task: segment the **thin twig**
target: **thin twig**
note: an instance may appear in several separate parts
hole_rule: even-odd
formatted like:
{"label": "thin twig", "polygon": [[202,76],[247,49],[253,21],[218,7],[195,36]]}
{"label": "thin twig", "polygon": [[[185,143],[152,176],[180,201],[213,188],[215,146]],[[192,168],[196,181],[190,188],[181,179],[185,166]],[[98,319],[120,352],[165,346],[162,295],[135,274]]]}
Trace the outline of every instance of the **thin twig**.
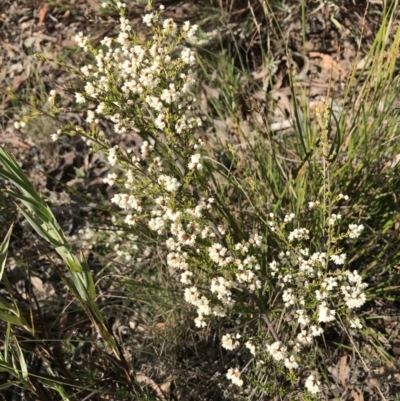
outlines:
{"label": "thin twig", "polygon": [[276,332],[271,322],[268,317],[264,312],[263,314],[262,312],[261,317],[267,325],[269,330],[276,341],[280,341],[279,337]]}

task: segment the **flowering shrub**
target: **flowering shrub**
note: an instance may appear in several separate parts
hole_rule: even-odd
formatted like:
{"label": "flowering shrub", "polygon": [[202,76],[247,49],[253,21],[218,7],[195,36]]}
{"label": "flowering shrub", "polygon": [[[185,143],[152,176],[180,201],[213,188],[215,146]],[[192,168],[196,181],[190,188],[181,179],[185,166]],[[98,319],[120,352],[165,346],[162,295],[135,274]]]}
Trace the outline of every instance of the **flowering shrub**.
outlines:
{"label": "flowering shrub", "polygon": [[[110,200],[121,209],[124,222],[139,233],[151,229],[164,250],[165,264],[181,284],[184,298],[197,311],[193,322],[200,330],[216,319],[222,322],[235,321],[235,327],[222,336],[221,343],[226,350],[233,351],[244,345],[258,366],[274,367],[269,362],[273,361],[279,369],[284,366],[290,374],[298,370],[304,354],[317,342],[328,326],[343,321],[352,329],[361,328],[361,322],[353,312],[367,300],[364,291],[366,286],[357,272],[346,269],[347,257],[345,249],[338,245],[357,239],[363,231],[363,225],[351,224],[343,231],[341,214],[331,212],[349,200],[347,196],[331,194],[327,172],[331,161],[327,153],[328,139],[323,115],[319,117],[322,140],[316,155],[323,161],[323,187],[320,198],[308,203],[310,211],[321,215],[322,221],[319,241],[310,237],[310,229],[301,225],[301,216],[293,213],[267,212],[268,222],[261,215],[252,228],[239,233],[224,211],[229,207],[217,193],[213,184],[219,167],[207,154],[207,147],[197,131],[203,122],[198,115],[191,89],[195,83],[196,54],[183,43],[195,34],[197,26],[186,22],[180,28],[172,19],[162,19],[162,6],[159,11],[151,10],[143,18],[143,23],[153,31],[151,40],[139,40],[125,16],[125,6],[117,1],[114,5],[120,13],[120,32],[117,38],[104,38],[99,49],[91,47],[90,40],[81,33],[75,38],[79,46],[94,56],[95,64],[82,66],[79,76],[84,82],[84,91],[75,95],[78,105],[95,104],[95,109],[85,112],[89,129],[67,126],[53,134],[53,141],[65,134],[81,134],[94,151],[106,152],[109,164],[115,168],[103,181],[119,191]],[[98,128],[99,121],[110,120],[116,134],[135,131],[144,141],[138,153],[132,148],[126,154],[116,146],[110,146],[110,140]],[[246,383],[245,371],[236,366],[229,369],[226,376],[234,385],[241,387]],[[312,395],[320,391],[320,381],[315,373],[310,373],[303,384]],[[281,314],[279,325],[272,319],[270,312],[273,308]],[[253,316],[260,317],[267,327],[260,327]],[[267,238],[274,238],[276,246],[270,246]],[[50,98],[53,104],[56,98],[52,91]],[[247,374],[248,383],[255,381]],[[315,366],[306,366],[311,372]]]}

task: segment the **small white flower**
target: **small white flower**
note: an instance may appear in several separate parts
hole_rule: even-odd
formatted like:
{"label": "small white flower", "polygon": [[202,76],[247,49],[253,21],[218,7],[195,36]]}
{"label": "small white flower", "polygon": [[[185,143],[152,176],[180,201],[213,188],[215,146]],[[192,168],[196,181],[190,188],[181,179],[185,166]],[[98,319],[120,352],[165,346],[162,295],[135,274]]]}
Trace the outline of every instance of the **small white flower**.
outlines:
{"label": "small white flower", "polygon": [[346,259],[346,254],[343,253],[339,255],[331,255],[330,259],[337,265],[343,265],[345,263]]}
{"label": "small white flower", "polygon": [[163,31],[164,33],[173,35],[176,33],[177,27],[176,23],[171,18],[163,21]]}
{"label": "small white flower", "polygon": [[287,347],[283,345],[280,341],[277,341],[270,345],[267,345],[267,350],[272,357],[277,361],[280,361],[285,359],[287,354]]}
{"label": "small white flower", "polygon": [[342,216],[339,214],[333,214],[327,219],[328,225],[332,225],[331,226],[335,224],[337,220],[340,220]]}
{"label": "small white flower", "polygon": [[178,190],[181,185],[176,178],[168,176],[163,174],[164,175],[160,175],[158,179],[158,183],[164,187],[168,192],[174,192]]}
{"label": "small white flower", "polygon": [[188,38],[189,39],[194,36],[194,35],[198,28],[198,26],[196,25],[191,26],[190,22],[188,21],[186,21],[183,26],[182,29],[182,34],[183,36]]}
{"label": "small white flower", "polygon": [[348,309],[353,309],[361,307],[366,301],[366,296],[364,292],[361,292],[363,288],[363,286],[361,289],[355,288],[352,293],[346,296],[345,297],[346,301],[346,305],[350,308]]}
{"label": "small white flower", "polygon": [[150,14],[146,14],[142,17],[143,23],[144,23],[148,26],[151,27],[156,19],[156,16],[152,13],[148,13]]}
{"label": "small white flower", "polygon": [[298,240],[308,239],[309,237],[309,230],[308,230],[304,228],[299,228],[301,229],[296,229],[291,232],[288,237],[289,242],[292,242],[297,239]]}
{"label": "small white flower", "polygon": [[192,170],[196,168],[197,170],[201,170],[203,167],[201,163],[200,164],[201,155],[199,154],[195,154],[191,156],[191,160],[188,165],[189,170]]}
{"label": "small white flower", "polygon": [[313,209],[317,208],[320,204],[320,202],[318,201],[312,202],[312,201],[308,203],[309,209]]}
{"label": "small white flower", "polygon": [[349,226],[349,238],[353,238],[351,239],[357,238],[359,237],[364,228],[364,226],[363,225],[351,224]]}
{"label": "small white flower", "polygon": [[58,131],[57,129],[57,132],[51,135],[51,138],[53,142],[56,142],[60,137],[62,132],[60,128]]}
{"label": "small white flower", "polygon": [[311,334],[313,337],[317,337],[321,335],[323,333],[323,329],[320,327],[313,325],[309,328],[311,329]]}
{"label": "small white flower", "polygon": [[191,278],[190,278],[193,274],[193,273],[189,271],[185,271],[185,272],[181,274],[181,280],[180,278],[181,283],[185,284],[187,285],[192,283]]}
{"label": "small white flower", "polygon": [[295,214],[293,213],[288,214],[290,215],[285,215],[284,222],[286,223],[290,222],[295,218]]}
{"label": "small white flower", "polygon": [[89,66],[84,66],[80,69],[83,74],[83,75],[88,76],[90,75],[90,71]]}
{"label": "small white flower", "polygon": [[57,93],[55,90],[51,90],[49,94],[48,102],[52,104],[54,104]]}
{"label": "small white flower", "polygon": [[288,358],[286,358],[284,363],[286,368],[291,369],[297,369],[299,365],[298,364],[295,359],[294,355],[292,355]]}
{"label": "small white flower", "polygon": [[308,391],[312,394],[316,394],[321,391],[320,386],[321,383],[313,376],[315,375],[310,374],[310,376],[306,379],[305,386]]}
{"label": "small white flower", "polygon": [[233,350],[239,347],[240,344],[239,341],[237,341],[235,337],[228,333],[222,337],[221,342],[222,347],[228,350]]}
{"label": "small white flower", "polygon": [[154,148],[152,148],[154,147],[147,142],[149,141],[144,141],[141,147],[141,156],[142,160],[146,160],[148,157],[152,152]]}
{"label": "small white flower", "polygon": [[[86,93],[90,96],[96,97],[96,89],[91,82],[87,82],[84,88]],[[75,96],[79,98],[79,93],[76,93]]]}
{"label": "small white flower", "polygon": [[78,45],[78,46],[82,48],[86,51],[88,50],[88,46],[89,42],[88,38],[83,35],[83,32],[79,32],[74,38]]}
{"label": "small white flower", "polygon": [[353,328],[362,329],[362,325],[360,319],[357,317],[356,317],[350,320],[350,327]]}
{"label": "small white flower", "polygon": [[112,148],[110,148],[108,152],[108,156],[107,158],[110,165],[113,166],[116,164],[117,160],[117,156],[116,152],[118,148],[118,145],[117,145]]}
{"label": "small white flower", "polygon": [[327,308],[325,304],[321,304],[318,308],[318,321],[323,322],[329,322],[335,320],[335,316],[336,312],[335,310],[331,310]]}
{"label": "small white flower", "polygon": [[185,48],[181,53],[181,58],[183,62],[189,65],[194,65],[196,62],[195,53],[191,50],[189,48]]}
{"label": "small white flower", "polygon": [[228,379],[232,381],[232,383],[240,387],[244,386],[243,385],[243,380],[240,378],[241,374],[238,368],[230,368],[227,373],[226,376]]}
{"label": "small white flower", "polygon": [[296,312],[298,315],[298,322],[303,325],[308,325],[309,321],[310,321],[307,315],[305,310],[297,310]]}
{"label": "small white flower", "polygon": [[297,336],[296,338],[299,343],[303,345],[308,345],[312,344],[313,341],[311,336],[305,331],[307,330],[302,330]]}
{"label": "small white flower", "polygon": [[320,301],[326,298],[327,298],[328,294],[328,293],[324,291],[317,290],[315,291],[316,299]]}
{"label": "small white flower", "polygon": [[115,184],[116,180],[118,179],[118,175],[115,173],[109,173],[107,177],[103,179],[103,182],[111,186]]}
{"label": "small white flower", "polygon": [[131,226],[132,226],[136,225],[137,217],[136,215],[128,214],[125,219],[125,223]]}
{"label": "small white flower", "polygon": [[250,340],[245,343],[246,348],[248,348],[251,354],[254,356],[256,355],[256,347],[251,340]]}
{"label": "small white flower", "polygon": [[160,113],[156,119],[155,119],[154,123],[157,129],[158,128],[160,130],[164,130],[165,126],[166,128],[165,118],[165,114],[161,113],[161,115]]}
{"label": "small white flower", "polygon": [[169,86],[169,89],[164,89],[160,97],[160,99],[164,101],[168,104],[170,104],[175,101],[177,100],[177,92],[173,83],[172,82]]}

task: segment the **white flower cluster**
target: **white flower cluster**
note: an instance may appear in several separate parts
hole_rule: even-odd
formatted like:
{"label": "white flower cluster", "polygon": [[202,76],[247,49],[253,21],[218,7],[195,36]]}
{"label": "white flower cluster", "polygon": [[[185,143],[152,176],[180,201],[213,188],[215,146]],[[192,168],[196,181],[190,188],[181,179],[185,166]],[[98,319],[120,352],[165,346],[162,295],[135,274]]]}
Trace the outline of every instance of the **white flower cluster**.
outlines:
{"label": "white flower cluster", "polygon": [[[105,37],[101,42],[102,48],[96,51],[91,47],[89,39],[81,32],[74,37],[78,45],[95,56],[96,64],[81,67],[81,72],[87,80],[83,93],[76,93],[76,102],[83,104],[90,101],[98,103],[97,109],[88,111],[86,122],[91,123],[98,123],[100,118],[106,118],[114,123],[115,132],[122,133],[152,124],[158,131],[173,128],[178,134],[202,124],[200,119],[192,117],[187,113],[193,100],[187,94],[195,79],[193,72],[188,68],[196,63],[195,53],[189,48],[181,48],[179,58],[172,59],[171,54],[182,39],[192,37],[197,29],[197,25],[191,25],[189,21],[185,22],[180,30],[172,19],[167,19],[161,22],[158,12],[149,13],[143,17],[143,22],[154,29],[153,45],[149,46],[139,41],[133,32],[129,20],[123,16],[124,8],[121,4],[120,33],[116,39]],[[143,111],[142,104],[148,106],[149,110],[147,116],[138,117]],[[136,108],[140,113],[127,112],[127,107]],[[176,103],[177,108],[172,119],[171,106]],[[113,93],[114,100],[109,99],[108,93]],[[160,23],[162,27],[161,32],[157,29]],[[197,161],[196,168],[201,168]]]}
{"label": "white flower cluster", "polygon": [[[257,232],[253,233],[248,242],[237,244],[235,248],[242,250],[236,259],[231,253],[235,250],[230,250],[217,241],[215,233],[208,225],[204,226],[205,217],[204,213],[210,211],[214,202],[213,198],[201,199],[196,206],[183,210],[176,210],[169,207],[171,200],[166,197],[156,199],[157,209],[151,212],[156,215],[148,224],[151,229],[160,233],[170,233],[166,243],[169,252],[167,256],[167,264],[171,269],[180,271],[180,282],[189,286],[185,290],[185,300],[197,308],[197,316],[195,320],[196,327],[206,327],[205,317],[210,315],[225,316],[235,303],[232,290],[246,288],[251,291],[261,288],[261,282],[256,273],[260,267],[255,257],[247,253],[260,247],[262,242],[261,237]],[[198,253],[206,243],[210,243],[207,254],[210,262],[220,267],[231,266],[236,272],[233,277],[228,278],[221,275],[211,278],[209,286],[210,297],[200,293],[198,288],[192,285],[193,272],[189,271],[190,267],[198,265]],[[223,227],[218,227],[223,231]]]}
{"label": "white flower cluster", "polygon": [[243,385],[243,381],[241,378],[241,374],[238,368],[230,368],[227,373],[226,376],[228,379],[232,381],[232,383],[240,387],[244,386]]}
{"label": "white flower cluster", "polygon": [[[343,268],[347,258],[346,254],[339,249],[333,250],[328,248],[323,251],[311,252],[310,248],[304,246],[309,237],[309,231],[304,228],[293,229],[286,237],[287,250],[279,254],[277,259],[270,262],[268,266],[270,278],[277,279],[278,286],[282,288],[282,300],[288,316],[289,324],[297,328],[297,333],[294,338],[284,344],[280,340],[266,346],[267,353],[277,362],[281,362],[289,369],[296,369],[300,360],[300,353],[314,343],[314,338],[320,336],[323,332],[323,325],[335,321],[339,313],[344,313],[352,328],[361,328],[361,322],[357,317],[349,318],[353,310],[362,306],[366,301],[365,289],[367,285],[356,271],[350,271]],[[278,224],[278,219],[272,213],[270,226],[283,240],[285,236],[283,229],[288,223],[293,224],[294,216],[290,214],[283,219],[282,224]],[[347,232],[341,235],[341,238],[356,239],[364,229],[362,225],[350,224]],[[306,382],[306,388],[313,394],[318,393],[320,382],[311,374]],[[326,231],[341,220],[341,214],[331,214],[326,220]],[[343,195],[340,199],[346,199]]]}
{"label": "white flower cluster", "polygon": [[228,350],[233,350],[239,347],[240,343],[236,340],[241,337],[240,336],[239,334],[236,334],[236,336],[234,336],[230,334],[227,334],[222,337],[221,342],[222,347]]}
{"label": "white flower cluster", "polygon": [[321,391],[320,388],[321,382],[312,374],[310,374],[307,378],[305,384],[305,388],[312,394],[317,394]]}
{"label": "white flower cluster", "polygon": [[[127,264],[131,262],[140,260],[139,253],[139,248],[137,244],[138,237],[123,230],[115,230],[102,227],[94,229],[87,227],[82,229],[81,229],[75,234],[70,237],[69,240],[79,246],[80,249],[93,249],[98,244],[100,244],[108,250],[110,255],[114,255],[114,260],[120,263],[125,263]],[[113,223],[117,223],[114,217]]]}
{"label": "white flower cluster", "polygon": [[349,238],[354,239],[359,237],[364,228],[364,226],[362,225],[350,224],[349,227],[349,234],[348,232]]}
{"label": "white flower cluster", "polygon": [[[296,226],[296,217],[292,212],[280,220],[270,212],[269,229],[278,235],[286,247],[276,258],[268,263],[263,262],[263,237],[255,230],[240,241],[234,238],[227,228],[214,222],[214,200],[209,189],[199,193],[192,188],[197,184],[193,177],[203,175],[207,169],[199,149],[203,143],[193,138],[194,129],[202,124],[202,120],[192,114],[194,99],[188,94],[196,79],[190,67],[196,63],[196,55],[191,49],[180,46],[183,39],[192,37],[198,27],[187,22],[181,28],[171,19],[162,20],[160,12],[153,11],[143,16],[143,23],[153,28],[153,40],[142,43],[135,35],[121,5],[120,32],[116,39],[104,38],[101,42],[102,48],[98,50],[92,48],[87,38],[80,34],[76,38],[78,45],[95,55],[95,65],[82,67],[81,72],[85,82],[84,93],[76,93],[76,103],[95,103],[97,108],[87,111],[86,121],[93,127],[104,118],[112,122],[116,133],[123,134],[128,131],[135,131],[144,136],[140,152],[126,151],[127,155],[117,146],[108,145],[105,150],[109,164],[120,168],[121,174],[111,173],[103,180],[107,184],[125,188],[125,193],[118,191],[111,200],[125,213],[125,223],[134,226],[140,221],[160,237],[160,243],[165,244],[167,267],[183,285],[185,301],[196,308],[197,316],[194,320],[196,327],[205,327],[210,316],[223,317],[234,310],[235,303],[244,299],[241,294],[257,299],[262,292],[278,289],[286,315],[285,322],[291,326],[293,337],[286,342],[277,338],[268,345],[269,338],[242,337],[240,333],[226,334],[221,339],[222,347],[233,351],[242,344],[257,358],[264,355],[291,370],[298,369],[302,354],[323,332],[324,326],[333,322],[346,310],[351,312],[367,301],[364,291],[366,285],[356,271],[345,270],[347,255],[339,248],[314,249],[308,242],[311,233],[307,228]],[[323,231],[331,234],[342,221],[341,214],[329,214]],[[362,225],[351,224],[340,238],[357,239],[363,230]],[[243,380],[239,368],[230,368],[226,376],[234,385],[243,386]],[[306,388],[313,394],[318,393],[320,382],[311,374],[306,381]],[[351,315],[347,320],[352,327],[361,327],[361,322]],[[310,209],[324,210],[319,201],[309,203]],[[293,228],[286,236],[282,229],[289,225]],[[349,199],[342,194],[338,199]]]}
{"label": "white flower cluster", "polygon": [[[101,42],[101,48],[95,50],[91,45],[89,39],[80,32],[75,38],[78,45],[95,56],[95,64],[82,66],[81,71],[84,82],[84,92],[75,94],[77,104],[94,103],[97,107],[87,111],[86,121],[93,126],[103,119],[108,119],[113,123],[115,132],[121,134],[142,129],[170,137],[171,132],[181,136],[180,145],[185,146],[185,135],[192,134],[194,127],[202,126],[202,120],[192,114],[194,100],[189,94],[190,88],[195,82],[195,77],[190,67],[196,63],[195,53],[190,49],[182,46],[182,39],[193,37],[198,27],[186,21],[180,29],[172,19],[162,20],[160,12],[151,12],[143,17],[143,22],[154,29],[152,42],[140,41],[135,34],[129,21],[125,16],[125,5],[117,1],[116,6],[121,15],[119,33],[116,39],[105,37]],[[126,211],[125,223],[135,226],[139,220],[145,219],[145,208],[142,204],[141,197],[168,192],[172,197],[165,196],[164,203],[158,203],[147,222],[149,228],[160,234],[166,230],[169,223],[177,219],[181,212],[163,206],[173,203],[177,192],[181,189],[183,182],[171,173],[163,173],[163,158],[154,155],[154,143],[144,140],[140,150],[140,155],[135,154],[131,155],[130,163],[133,168],[127,168],[126,162],[121,163],[123,152],[116,146],[104,148],[110,166],[117,166],[125,172],[123,177],[111,172],[103,181],[110,185],[123,184],[130,194],[117,193],[111,201]],[[197,152],[203,141],[199,140],[185,147],[188,170],[202,171],[201,154]],[[185,211],[193,218],[201,218],[203,208],[208,208],[213,199],[201,200],[190,210]],[[197,235],[209,238],[208,228],[203,226],[202,232],[192,233],[191,239],[184,239],[185,235],[180,233],[182,245],[190,246]],[[186,274],[182,281],[190,282],[190,275]],[[58,140],[59,133],[53,135],[53,140]],[[165,140],[158,140],[165,145]],[[175,146],[172,139],[170,146]],[[145,174],[151,174],[146,179]],[[175,55],[178,48],[179,54]]]}

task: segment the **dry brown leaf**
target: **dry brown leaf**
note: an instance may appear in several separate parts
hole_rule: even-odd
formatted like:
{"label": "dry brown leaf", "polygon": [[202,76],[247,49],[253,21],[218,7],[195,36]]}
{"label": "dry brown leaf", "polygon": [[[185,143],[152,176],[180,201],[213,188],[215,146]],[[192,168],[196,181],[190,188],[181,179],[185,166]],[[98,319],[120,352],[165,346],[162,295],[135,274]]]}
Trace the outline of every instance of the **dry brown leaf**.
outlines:
{"label": "dry brown leaf", "polygon": [[261,69],[257,71],[253,71],[251,74],[254,80],[259,80],[266,77],[266,76],[270,74],[270,71],[266,68],[261,68]]}
{"label": "dry brown leaf", "polygon": [[101,9],[102,5],[102,3],[100,1],[96,0],[88,0],[88,3],[93,10],[97,12],[98,11]]}
{"label": "dry brown leaf", "polygon": [[39,292],[44,293],[46,292],[44,287],[43,282],[39,277],[31,277],[31,279],[30,279],[32,284]]}
{"label": "dry brown leaf", "polygon": [[136,375],[136,379],[138,383],[142,383],[147,385],[147,386],[151,387],[156,394],[159,400],[163,401],[167,401],[167,399],[164,394],[160,387],[150,378],[143,374],[139,373],[137,374]]}
{"label": "dry brown leaf", "polygon": [[325,69],[328,70],[332,70],[333,72],[333,77],[336,78],[340,78],[342,79],[346,77],[347,73],[347,72],[342,66],[339,62],[338,62],[331,56],[330,55],[318,52],[310,52],[309,57],[312,58],[320,58],[321,62],[320,66]]}
{"label": "dry brown leaf", "polygon": [[281,91],[275,90],[273,90],[269,92],[269,94],[272,99],[276,101],[276,107],[274,111],[275,118],[284,117],[286,118],[286,114],[285,111],[287,111],[291,117],[292,116],[294,115],[293,106],[289,99],[289,97]]}
{"label": "dry brown leaf", "polygon": [[44,3],[41,7],[39,11],[39,18],[38,25],[39,27],[42,26],[46,15],[49,9],[49,5],[48,3]]}
{"label": "dry brown leaf", "polygon": [[204,90],[207,96],[212,98],[219,99],[219,91],[216,89],[204,83],[202,83],[202,87]]}
{"label": "dry brown leaf", "polygon": [[40,33],[33,33],[33,36],[56,44],[56,45],[60,45],[64,47],[73,48],[75,48],[77,45],[75,41],[71,40],[62,40],[58,37],[53,37]]}
{"label": "dry brown leaf", "polygon": [[347,374],[347,360],[348,356],[347,355],[343,355],[340,359],[339,366],[339,379],[341,383],[344,388],[347,388],[346,382]]}
{"label": "dry brown leaf", "polygon": [[9,42],[1,41],[0,44],[3,49],[7,51],[7,55],[9,58],[13,58],[15,57],[15,53],[21,54],[22,52],[22,50],[18,47],[11,44]]}
{"label": "dry brown leaf", "polygon": [[8,143],[17,148],[30,149],[31,146],[19,140],[14,134],[15,133],[2,133],[1,143]]}
{"label": "dry brown leaf", "polygon": [[353,391],[352,389],[351,394],[353,398],[353,401],[364,401],[364,398],[362,394],[358,394],[354,389]]}
{"label": "dry brown leaf", "polygon": [[322,114],[323,110],[324,111],[326,106],[324,101],[320,100],[316,100],[314,101],[310,101],[309,103],[309,107],[308,107],[310,112],[313,112],[318,108]]}
{"label": "dry brown leaf", "polygon": [[370,64],[371,60],[366,57],[364,57],[364,58],[360,60],[357,64],[356,69],[357,70],[363,69],[365,67],[369,64]]}
{"label": "dry brown leaf", "polygon": [[12,86],[12,91],[15,92],[23,82],[26,78],[26,76],[24,75],[18,75],[13,79]]}
{"label": "dry brown leaf", "polygon": [[173,380],[171,379],[170,379],[166,381],[159,386],[161,391],[165,394],[170,394],[171,390],[171,385]]}
{"label": "dry brown leaf", "polygon": [[[12,91],[15,92],[16,92],[19,87],[29,76],[29,72],[28,70],[28,74],[24,74],[14,77],[12,84]],[[4,107],[5,105],[11,98],[8,94],[3,101],[1,105],[1,107]]]}

